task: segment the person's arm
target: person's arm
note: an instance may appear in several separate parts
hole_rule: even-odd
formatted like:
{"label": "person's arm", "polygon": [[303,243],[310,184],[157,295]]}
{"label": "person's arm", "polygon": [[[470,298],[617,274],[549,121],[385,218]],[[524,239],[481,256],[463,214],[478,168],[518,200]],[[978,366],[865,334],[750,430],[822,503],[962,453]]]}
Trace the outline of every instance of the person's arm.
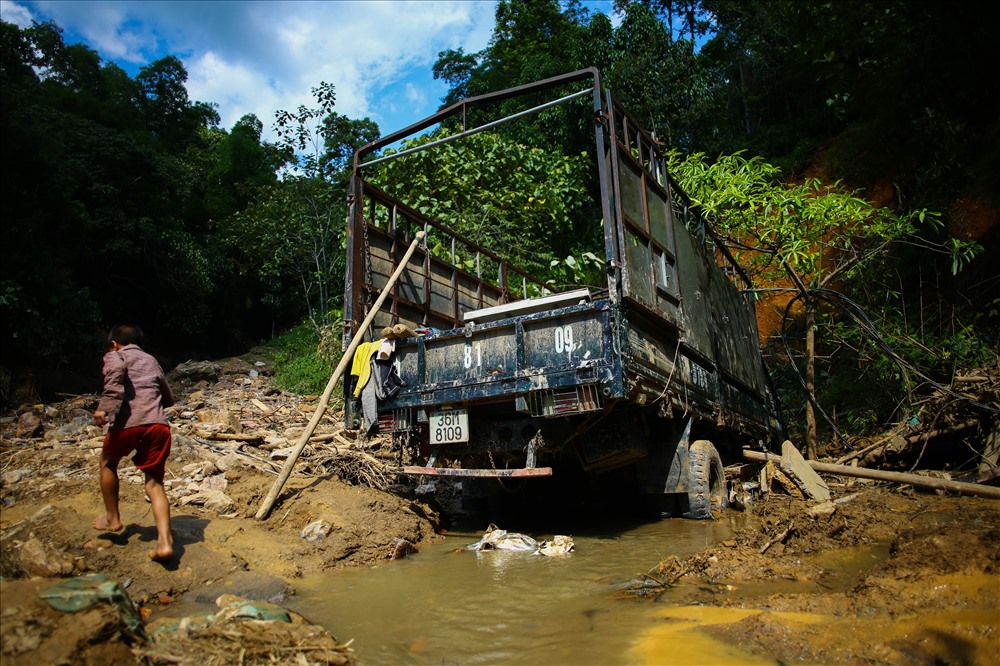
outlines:
{"label": "person's arm", "polygon": [[176,402],[173,394],[168,382],[166,380],[165,376],[161,373],[157,379],[159,385],[161,396],[161,403],[164,408],[173,406]]}
{"label": "person's arm", "polygon": [[123,357],[116,350],[105,355],[103,360],[104,388],[96,410],[93,414],[95,425],[104,425],[118,412],[124,399],[125,391],[125,380],[127,376],[127,369]]}

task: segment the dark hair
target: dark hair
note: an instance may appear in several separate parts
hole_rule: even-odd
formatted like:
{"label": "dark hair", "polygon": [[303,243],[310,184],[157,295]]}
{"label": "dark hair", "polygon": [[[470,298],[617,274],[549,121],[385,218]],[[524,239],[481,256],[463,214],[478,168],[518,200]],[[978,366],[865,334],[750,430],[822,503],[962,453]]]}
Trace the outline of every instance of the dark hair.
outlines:
{"label": "dark hair", "polygon": [[123,345],[134,344],[140,347],[144,346],[144,334],[141,328],[135,325],[122,324],[114,326],[111,330],[108,336],[108,343],[117,342]]}

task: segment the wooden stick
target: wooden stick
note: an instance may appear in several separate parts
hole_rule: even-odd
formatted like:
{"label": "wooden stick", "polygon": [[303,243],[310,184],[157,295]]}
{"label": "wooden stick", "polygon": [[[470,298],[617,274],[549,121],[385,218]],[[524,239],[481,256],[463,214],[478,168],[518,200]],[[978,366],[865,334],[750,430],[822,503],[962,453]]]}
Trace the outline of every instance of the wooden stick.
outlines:
{"label": "wooden stick", "polygon": [[770,549],[770,547],[776,543],[784,541],[788,537],[794,526],[793,522],[790,522],[788,527],[782,532],[773,538],[766,542],[766,544],[759,549],[759,553],[763,555]]}
{"label": "wooden stick", "polygon": [[359,333],[355,335],[330,379],[310,421],[286,461],[280,475],[272,487],[255,516],[256,520],[262,520],[268,516],[283,486],[287,480],[298,458],[325,412],[334,388],[349,364],[353,360],[353,356],[363,337],[362,332],[369,327],[392,288],[407,267],[408,261],[425,235],[422,230],[417,232],[407,251],[391,276],[363,322],[358,329]]}
{"label": "wooden stick", "polygon": [[887,443],[896,435],[894,434],[890,434],[870,445],[846,455],[837,460],[835,464],[843,464],[855,458],[861,457]]}
{"label": "wooden stick", "polygon": [[205,439],[219,441],[226,441],[249,442],[258,441],[264,439],[263,435],[254,433],[234,433],[212,432],[196,430],[196,435]]}
{"label": "wooden stick", "polygon": [[[908,444],[917,444],[921,442],[925,439],[929,440],[940,436],[953,434],[969,428],[975,427],[979,425],[979,420],[970,420],[947,428],[928,431],[904,438],[900,437]],[[837,460],[835,464],[841,464],[856,458],[862,457],[868,453],[888,443],[896,435],[892,434],[881,439],[875,443],[864,448],[846,455]]]}
{"label": "wooden stick", "polygon": [[[886,481],[932,489],[950,491],[965,495],[971,495],[994,499],[1000,499],[1000,488],[991,486],[933,478],[907,473],[878,470],[812,461],[807,461],[814,470],[829,474]],[[780,455],[744,450],[742,455],[745,459],[761,462],[773,461],[778,462],[782,461]]]}

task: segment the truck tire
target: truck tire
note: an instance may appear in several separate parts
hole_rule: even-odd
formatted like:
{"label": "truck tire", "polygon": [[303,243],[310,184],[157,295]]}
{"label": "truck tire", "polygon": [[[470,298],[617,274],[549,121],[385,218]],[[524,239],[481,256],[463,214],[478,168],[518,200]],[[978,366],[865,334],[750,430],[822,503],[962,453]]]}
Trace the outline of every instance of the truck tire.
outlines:
{"label": "truck tire", "polygon": [[691,519],[712,519],[713,509],[728,506],[728,492],[721,458],[714,445],[709,440],[698,440],[690,444],[689,455],[690,491],[687,495],[687,509],[682,516]]}

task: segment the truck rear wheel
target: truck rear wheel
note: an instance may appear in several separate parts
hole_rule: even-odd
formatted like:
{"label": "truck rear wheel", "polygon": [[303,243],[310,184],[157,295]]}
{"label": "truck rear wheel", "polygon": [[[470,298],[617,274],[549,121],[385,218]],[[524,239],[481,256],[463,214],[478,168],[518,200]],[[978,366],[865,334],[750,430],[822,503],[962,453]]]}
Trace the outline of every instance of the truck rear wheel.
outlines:
{"label": "truck rear wheel", "polygon": [[687,495],[687,510],[682,514],[684,518],[697,519],[712,519],[713,509],[728,506],[728,494],[725,474],[720,455],[713,444],[707,440],[698,440],[690,444],[689,455],[690,491]]}

